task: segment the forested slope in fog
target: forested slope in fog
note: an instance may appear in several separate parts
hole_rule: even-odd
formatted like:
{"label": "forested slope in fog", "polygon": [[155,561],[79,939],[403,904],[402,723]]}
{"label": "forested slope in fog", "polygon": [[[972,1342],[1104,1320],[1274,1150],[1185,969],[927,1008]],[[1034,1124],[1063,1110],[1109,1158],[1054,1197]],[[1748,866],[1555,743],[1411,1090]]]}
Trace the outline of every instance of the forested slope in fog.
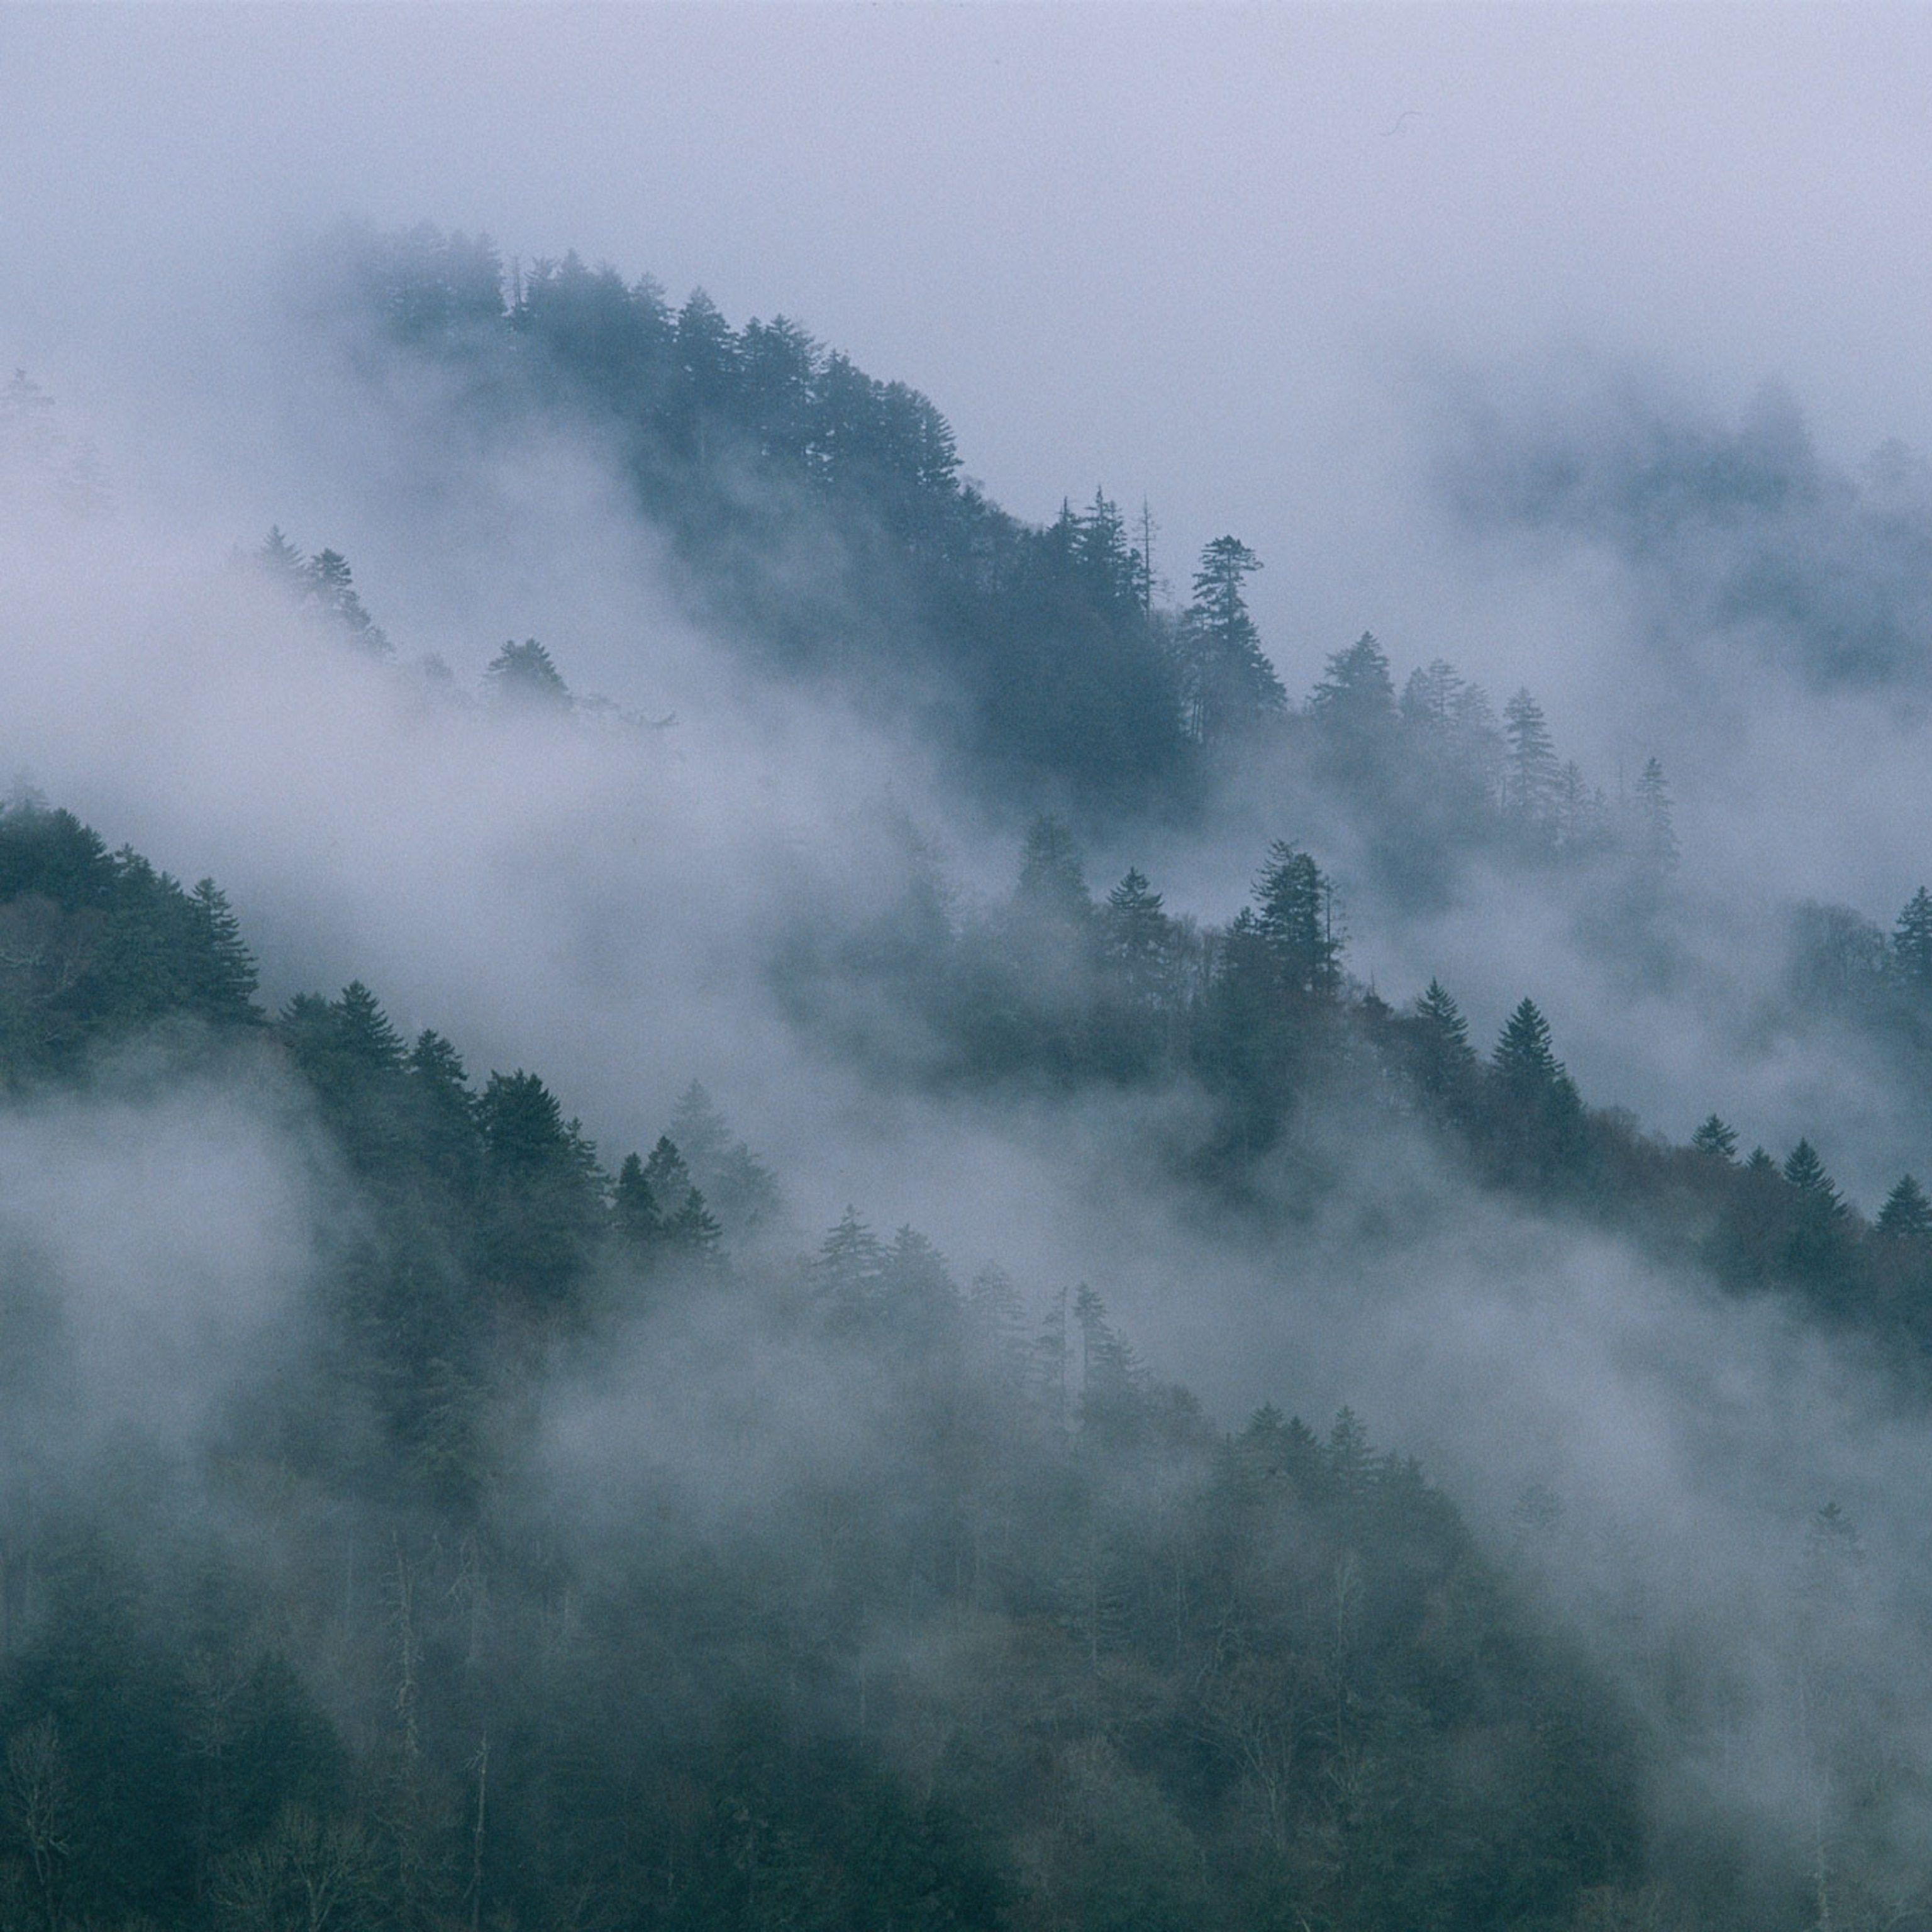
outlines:
{"label": "forested slope in fog", "polygon": [[[1725,876],[1656,753],[1588,772],[1526,686],[1495,697],[1426,644],[1400,663],[1365,628],[1295,680],[1250,608],[1259,557],[1232,533],[1167,562],[1154,514],[1084,485],[1043,526],[1008,514],[969,481],[940,410],[781,320],[744,322],[574,258],[507,268],[486,242],[344,229],[293,272],[295,362],[396,515],[394,589],[272,504],[220,555],[183,565],[27,371],[0,393],[0,532],[32,651],[2,665],[17,779],[0,828],[0,1932],[148,1927],[1541,1928],[1904,1927],[1932,1912],[1925,1477],[1932,1462],[1932,896],[1814,895],[1770,868]],[[1740,656],[1806,720],[1881,692],[1908,723],[1924,670],[1910,461],[1838,477],[1780,410],[1717,430],[1629,409],[1446,440],[1455,512],[1488,539],[1591,542],[1657,600],[1627,670],[1692,704]],[[626,565],[546,637],[476,635],[457,669],[413,633],[454,584],[553,583],[515,526],[568,484]],[[1670,1118],[1646,1118],[1612,1083],[1647,1068]]]}

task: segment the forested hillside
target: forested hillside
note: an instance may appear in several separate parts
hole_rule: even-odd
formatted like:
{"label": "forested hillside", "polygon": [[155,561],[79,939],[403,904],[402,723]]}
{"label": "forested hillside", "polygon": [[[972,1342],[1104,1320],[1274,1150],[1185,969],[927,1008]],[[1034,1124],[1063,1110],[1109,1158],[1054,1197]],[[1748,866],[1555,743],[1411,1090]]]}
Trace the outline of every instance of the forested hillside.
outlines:
{"label": "forested hillside", "polygon": [[[1932,1916],[1932,1732],[1918,1710],[1932,1610],[1919,1493],[1932,1407],[1932,892],[1890,912],[1849,866],[1828,896],[1715,878],[1654,753],[1587,773],[1526,685],[1500,701],[1425,643],[1402,662],[1354,623],[1291,680],[1250,605],[1262,558],[1232,533],[1167,560],[1155,517],[1084,485],[1043,525],[1009,514],[968,478],[945,417],[784,319],[744,321],[577,258],[507,265],[484,240],[342,228],[299,271],[301,382],[398,442],[389,582],[273,506],[198,575],[172,558],[130,568],[102,466],[24,371],[0,395],[0,533],[34,625],[115,674],[32,687],[0,839],[0,1932],[980,1927],[1018,1932],[1891,1932]],[[1587,465],[1556,448],[1459,470],[1472,520],[1600,531],[1682,576],[1685,604],[1844,631],[1856,602],[1770,582],[1754,506],[1904,554],[1802,448],[1760,426]],[[579,604],[533,504],[576,464],[629,562]],[[537,584],[578,616],[464,635],[461,675],[411,630],[470,573],[494,596]],[[1893,603],[1802,667],[1820,688],[1906,674],[1912,630]],[[1674,1132],[1617,1103],[1624,1060],[1671,1066]],[[651,680],[675,652],[704,660],[694,718],[655,704]]]}
{"label": "forested hillside", "polygon": [[[4,1300],[8,1484],[0,1530],[0,1726],[7,1747],[0,1914],[20,1927],[402,1924],[1519,1927],[1808,1924],[1817,1858],[1850,1906],[1898,1882],[1900,1852],[1873,1802],[1923,1770],[1867,1761],[1854,1664],[1831,1650],[1857,1600],[1837,1579],[1856,1532],[1832,1512],[1814,1530],[1806,1668],[1844,1679],[1811,1746],[1829,1804],[1820,1845],[1751,1843],[1721,1813],[1664,1817],[1657,1785],[1724,1718],[1723,1676],[1634,1616],[1618,1666],[1564,1630],[1538,1581],[1553,1499],[1526,1496],[1509,1552],[1483,1555],[1448,1498],[1347,1412],[1314,1430],[1269,1407],[1230,1428],[1144,1367],[1095,1288],[1015,1283],[992,1264],[967,1282],[912,1228],[884,1239],[855,1210],[796,1259],[780,1240],[780,1186],[694,1086],[650,1153],[601,1154],[536,1072],[470,1074],[449,1040],[400,1037],[363,985],[259,1010],[248,955],[214,886],[189,894],[62,813],[28,800],[0,814],[10,1107],[141,1106],[177,1084],[220,1081],[260,1098],[308,1173],[313,1260],[269,1348],[164,1450],[134,1414],[92,1438],[62,1419],[91,1399],[88,1334],[51,1258],[11,1233]],[[1671,1149],[1583,1104],[1528,999],[1485,1060],[1438,986],[1400,1012],[1348,988],[1312,860],[1281,847],[1225,932],[1185,934],[1138,877],[1094,905],[1063,827],[1036,826],[1012,903],[914,972],[959,1055],[926,1078],[1198,1083],[1220,1125],[1183,1160],[1215,1210],[1293,1220],[1265,1176],[1298,1114],[1366,1106],[1442,1133],[1474,1189],[1575,1206],[1707,1266],[1735,1292],[1792,1294],[1810,1319],[1867,1324],[1919,1394],[1932,1210],[1904,1183],[1874,1231],[1845,1213],[1808,1148],[1738,1165],[1721,1122]],[[986,1012],[1034,1005],[989,1034]]]}

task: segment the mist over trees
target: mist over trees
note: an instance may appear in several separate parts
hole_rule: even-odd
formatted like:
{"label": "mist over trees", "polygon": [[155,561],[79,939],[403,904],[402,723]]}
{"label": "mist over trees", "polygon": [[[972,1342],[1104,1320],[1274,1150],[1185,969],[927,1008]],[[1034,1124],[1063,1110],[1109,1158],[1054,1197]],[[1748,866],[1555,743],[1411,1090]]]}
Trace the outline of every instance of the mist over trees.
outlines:
{"label": "mist over trees", "polygon": [[[777,1180],[694,1083],[651,1149],[606,1157],[536,1072],[471,1073],[440,1034],[404,1038],[364,985],[260,1008],[251,959],[218,888],[182,889],[62,812],[26,799],[0,812],[4,918],[58,967],[59,997],[24,971],[3,986],[16,1106],[62,1092],[110,1100],[219,1073],[312,1125],[315,1258],[277,1348],[160,1462],[131,1438],[74,1440],[47,1405],[87,1372],[47,1264],[22,1245],[6,1280],[10,1493],[0,1534],[0,1729],[8,1742],[0,1904],[20,1925],[592,1922],[621,1924],[1263,1925],[1808,1924],[1818,1856],[1842,1898],[1890,1895],[1900,1850],[1858,1810],[1858,1726],[1834,1717],[1814,1747],[1830,1806],[1822,1847],[1751,1846],[1716,1811],[1688,1841],[1647,1821],[1648,1793],[1702,1734],[1704,1681],[1666,1721],[1543,1607],[1538,1580],[1556,1504],[1528,1497],[1512,1554],[1486,1555],[1414,1461],[1378,1450],[1349,1411],[1318,1432],[1268,1406],[1230,1430],[1147,1368],[1092,1286],[1024,1289],[992,1264],[968,1282],[914,1228],[883,1238],[856,1211],[794,1252]],[[953,1056],[917,1079],[1132,1082],[1206,1095],[1216,1126],[1194,1148],[1148,1124],[1205,1209],[1290,1229],[1316,1203],[1282,1187],[1282,1156],[1316,1115],[1373,1114],[1438,1138],[1470,1188],[1598,1218],[1736,1294],[1785,1296],[1803,1320],[1869,1336],[1917,1403],[1932,1353],[1932,1208],[1907,1177],[1870,1225],[1846,1206],[1810,1143],[1739,1162],[1736,1132],[1714,1114],[1680,1148],[1587,1108],[1530,997],[1484,1055],[1439,984],[1397,1010],[1350,982],[1319,865],[1285,841],[1262,855],[1250,904],[1211,930],[1173,920],[1138,871],[1096,900],[1066,826],[1042,819],[1026,837],[1011,900],[908,962]],[[1815,1531],[1807,1614],[1826,1646],[1857,1532],[1834,1512]]]}
{"label": "mist over trees", "polygon": [[[304,344],[370,386],[419,382],[456,463],[562,429],[594,450],[669,559],[679,609],[770,698],[832,696],[938,764],[944,784],[699,850],[681,872],[604,874],[616,846],[676,842],[644,788],[603,792],[544,856],[591,875],[599,919],[578,928],[538,894],[538,1016],[479,1056],[470,1029],[308,956],[326,915],[285,924],[274,960],[212,878],[190,888],[21,780],[0,820],[0,1929],[952,1927],[1594,1932],[1902,1928],[1932,1915],[1932,1732],[1916,1713],[1932,1597],[1912,1495],[1932,1413],[1932,1204],[1916,1126],[1875,1188],[1848,1153],[1846,1120],[1874,1095],[1918,1123],[1932,1059],[1932,888],[1884,916],[1796,893],[1765,912],[1767,958],[1725,980],[1697,943],[1714,897],[1659,756],[1586,775],[1528,686],[1493,695],[1441,656],[1400,663],[1364,628],[1292,693],[1249,604],[1264,559],[1232,532],[1178,560],[1102,488],[1032,525],[971,483],[939,409],[780,317],[746,322],[575,257],[506,264],[486,239],[341,229],[305,265]],[[1646,419],[1575,460],[1559,435],[1502,440],[1457,472],[1472,522],[1608,535],[1700,612],[1834,688],[1916,676],[1904,459],[1850,490],[1771,407],[1735,435]],[[371,572],[276,525],[236,550],[227,588],[291,655],[392,701],[426,799],[464,762],[505,763],[517,812],[537,772],[686,757],[674,724],[594,697],[548,621],[490,618],[470,684],[416,650]],[[1752,1052],[1815,1055],[1817,1118],[1770,1126],[1720,1065],[1681,1140],[1615,1104],[1582,1054],[1583,958],[1654,1018],[1718,991]],[[1001,1196],[969,1155],[942,1174],[981,1251],[877,1215],[866,1176],[824,1202],[741,1111],[725,1036],[755,1016],[832,1142],[852,1114],[1028,1171]],[[1567,952],[1498,931],[1507,1003],[1431,964],[1404,986],[1362,963],[1393,928],[1420,952],[1442,907],[1498,880],[1560,926]],[[0,490],[98,522],[112,498],[26,374],[0,393]],[[1155,1344],[1187,1327],[1204,1360],[1288,1337],[1335,1402],[1218,1409],[1172,1378]],[[638,1064],[676,1062],[647,1126],[621,1132],[531,1040]],[[1059,1275],[1004,1261],[1004,1208],[1031,1184],[1095,1256]],[[656,926],[698,932],[704,1022],[672,1010]],[[1580,1445],[1567,1465],[1502,1398],[1509,1378],[1541,1378]],[[1375,1413],[1346,1384],[1378,1347],[1396,1364]],[[1863,591],[1834,581],[1861,545],[1880,560]]]}

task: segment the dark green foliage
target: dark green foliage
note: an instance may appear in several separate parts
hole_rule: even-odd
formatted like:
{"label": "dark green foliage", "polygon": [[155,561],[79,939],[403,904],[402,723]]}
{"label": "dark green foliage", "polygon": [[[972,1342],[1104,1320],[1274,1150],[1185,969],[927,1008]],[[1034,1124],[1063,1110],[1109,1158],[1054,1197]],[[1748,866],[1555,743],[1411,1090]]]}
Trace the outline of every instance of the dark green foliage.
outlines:
{"label": "dark green foliage", "polygon": [[1070,830],[1060,819],[1048,815],[1036,818],[1027,833],[1017,890],[1018,902],[1035,915],[1077,926],[1090,916],[1092,908],[1081,857]]}
{"label": "dark green foliage", "polygon": [[483,422],[554,414],[592,424],[620,457],[649,514],[683,564],[689,598],[706,618],[783,673],[836,677],[866,704],[918,711],[982,780],[1090,801],[1171,800],[1185,794],[1190,776],[1174,676],[1117,508],[1099,494],[1091,511],[1038,530],[1004,514],[964,481],[951,428],[931,400],[903,383],[876,380],[784,316],[734,328],[701,290],[674,313],[657,285],[566,256],[537,262],[507,291],[489,244],[422,231],[386,238],[348,228],[321,250],[318,308],[376,323],[396,348],[460,371],[465,406]]}
{"label": "dark green foliage", "polygon": [[1190,736],[1210,747],[1239,741],[1266,718],[1286,709],[1286,694],[1260,645],[1258,633],[1246,607],[1243,589],[1247,578],[1262,567],[1258,556],[1231,535],[1215,539],[1204,547],[1193,579],[1193,598],[1177,627],[1176,647],[1183,716]]}
{"label": "dark green foliage", "polygon": [[1257,930],[1270,952],[1282,988],[1294,995],[1316,996],[1333,993],[1338,982],[1340,944],[1334,934],[1331,888],[1311,856],[1277,839],[1254,886]]}
{"label": "dark green foliage", "polygon": [[330,548],[305,559],[278,526],[272,528],[255,554],[256,566],[296,607],[313,613],[356,646],[376,657],[386,658],[394,656],[394,645],[364,606],[353,584],[352,570],[345,556]]}
{"label": "dark green foliage", "polygon": [[1353,646],[1331,655],[1310,696],[1308,708],[1328,764],[1346,783],[1373,781],[1394,743],[1399,713],[1388,659],[1372,634],[1365,632]]}
{"label": "dark green foliage", "polygon": [[1875,1224],[1877,1233],[1886,1239],[1922,1244],[1932,1241],[1932,1204],[1915,1179],[1909,1174],[1903,1177],[1886,1198]]}
{"label": "dark green foliage", "polygon": [[1467,1023],[1454,998],[1433,979],[1414,1004],[1414,1022],[1409,1031],[1414,1081],[1426,1106],[1446,1119],[1465,1120],[1473,1105],[1480,1072],[1476,1056],[1468,1041]]}
{"label": "dark green foliage", "polygon": [[694,1080],[681,1097],[670,1119],[669,1135],[686,1162],[692,1183],[726,1238],[735,1242],[752,1238],[776,1225],[782,1210],[782,1197],[776,1176],[755,1156],[744,1140],[736,1139],[702,1084]]}
{"label": "dark green foliage", "polygon": [[1548,1024],[1532,1000],[1525,998],[1507,1022],[1491,1058],[1486,1125],[1489,1147],[1504,1176],[1534,1186],[1549,1186],[1577,1165],[1583,1153],[1583,1108],[1575,1086],[1555,1055]]}
{"label": "dark green foliage", "polygon": [[1922,885],[1900,914],[1892,937],[1892,950],[1894,969],[1902,985],[1912,998],[1921,1001],[1932,998],[1932,892]]}
{"label": "dark green foliage", "polygon": [[559,1103],[537,1076],[521,1071],[492,1074],[476,1104],[486,1191],[478,1235],[485,1274],[528,1310],[541,1312],[562,1310],[597,1250],[604,1220],[604,1184],[592,1148],[575,1120],[565,1121]]}
{"label": "dark green foliage", "polygon": [[224,1032],[258,1024],[254,967],[227,901],[210,880],[188,892],[130,850],[110,855],[100,837],[68,813],[17,802],[0,809],[0,1064],[10,1084],[80,1070],[92,1052],[160,1026],[194,1022]]}
{"label": "dark green foliage", "polygon": [[1693,1134],[1690,1145],[1700,1152],[1712,1154],[1729,1162],[1734,1159],[1738,1138],[1734,1130],[1714,1112],[1706,1118]]}
{"label": "dark green foliage", "polygon": [[485,688],[500,703],[519,706],[568,710],[572,702],[570,692],[545,647],[534,638],[521,643],[507,642],[492,659],[484,671]]}
{"label": "dark green foliage", "polygon": [[[1344,1408],[1324,1436],[1266,1408],[1229,1438],[1141,1361],[1102,1294],[1084,1285],[1050,1298],[1042,1322],[996,1269],[961,1294],[944,1256],[910,1226],[883,1242],[850,1210],[809,1264],[746,1265],[723,1252],[693,1157],[770,1203],[773,1182],[694,1085],[647,1160],[631,1155],[608,1190],[588,1141],[535,1074],[492,1074],[479,1096],[440,1034],[406,1044],[366,986],[292,1000],[273,1031],[338,1157],[311,1324],[273,1380],[205,1444],[20,1492],[0,1514],[0,1908],[23,1924],[271,1923],[324,1868],[337,1874],[337,1924],[995,1926],[1018,1932],[1153,1928],[1564,1928],[1610,1923],[1680,1853],[1648,1816],[1647,1779],[1682,1743],[1671,1697],[1634,1709],[1481,1552],[1448,1499]],[[1172,974],[1177,928],[1137,871],[1096,910],[1064,828],[1040,835],[1034,886],[997,914],[1001,943],[1076,976],[1075,1041],[1097,1040],[1094,1011],[1158,1016],[1199,1058],[1143,1060],[1134,1078],[1202,1079],[1222,1106],[1226,1163],[1195,1173],[1233,1186],[1292,1144],[1296,1107],[1356,1100],[1477,1155],[1468,1184],[1557,1193],[1574,1212],[1717,1229],[1708,1256],[1737,1288],[1773,1289],[1922,1351],[1932,1339],[1932,1208],[1904,1181],[1868,1234],[1808,1144],[1738,1165],[1723,1121],[1672,1149],[1582,1108],[1534,1002],[1520,1005],[1486,1068],[1439,983],[1401,1013],[1288,963],[1319,868],[1282,847],[1252,908],[1214,939],[1198,979]],[[682,1476],[641,1393],[602,1413],[645,1425],[646,1456],[620,1442],[578,1468],[531,1426],[582,1415],[608,1374],[651,1390],[695,1372],[724,1411]],[[130,871],[74,827],[45,826],[46,904],[102,910]],[[686,1305],[730,1314],[710,1357],[654,1358],[679,1322],[674,1258],[717,1286]],[[1805,1562],[1808,1616],[1856,1569],[1850,1526],[1822,1513]],[[212,890],[201,896],[208,958],[246,960]],[[1546,1494],[1518,1528],[1548,1535],[1561,1510]],[[922,958],[966,943],[936,920]]]}

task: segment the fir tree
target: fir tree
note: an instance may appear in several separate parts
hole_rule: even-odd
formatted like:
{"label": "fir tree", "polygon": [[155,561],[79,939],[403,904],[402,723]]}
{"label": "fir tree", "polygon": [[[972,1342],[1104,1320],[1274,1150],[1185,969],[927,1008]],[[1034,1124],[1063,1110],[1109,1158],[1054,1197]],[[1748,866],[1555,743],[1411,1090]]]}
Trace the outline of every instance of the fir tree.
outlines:
{"label": "fir tree", "polygon": [[1255,554],[1233,536],[1223,536],[1206,545],[1194,578],[1193,600],[1184,614],[1180,631],[1182,698],[1188,734],[1204,744],[1218,744],[1234,739],[1264,716],[1286,710],[1286,694],[1263,651],[1242,591],[1246,579],[1263,566]]}
{"label": "fir tree", "polygon": [[1468,1040],[1468,1024],[1456,1001],[1435,979],[1414,1003],[1415,1079],[1424,1096],[1437,1108],[1453,1113],[1465,1102],[1474,1084],[1477,1067],[1476,1055]]}
{"label": "fir tree", "polygon": [[1333,933],[1330,887],[1312,858],[1283,841],[1276,840],[1255,885],[1256,924],[1275,962],[1280,982],[1292,992],[1310,994],[1330,994],[1339,983],[1340,944]]}
{"label": "fir tree", "polygon": [[1516,818],[1526,826],[1540,830],[1547,828],[1552,817],[1560,769],[1543,712],[1526,688],[1519,688],[1504,708],[1504,728],[1509,745],[1506,805]]}
{"label": "fir tree", "polygon": [[545,647],[534,638],[521,643],[507,641],[488,666],[484,674],[485,688],[494,698],[506,704],[567,710],[572,704],[571,692]]}
{"label": "fir tree", "polygon": [[1886,1239],[1921,1243],[1932,1241],[1932,1202],[1912,1176],[1905,1174],[1888,1196],[1880,1210],[1876,1225],[1878,1234]]}
{"label": "fir tree", "polygon": [[1696,1150],[1715,1156],[1728,1162],[1734,1159],[1737,1143],[1737,1135],[1729,1125],[1713,1112],[1700,1126],[1693,1134],[1690,1144]]}
{"label": "fir tree", "polygon": [[1932,892],[1922,885],[1900,914],[1892,940],[1893,968],[1900,982],[1915,999],[1923,1000],[1932,996]]}
{"label": "fir tree", "polygon": [[1329,656],[1322,678],[1312,691],[1309,703],[1310,714],[1334,737],[1360,742],[1393,725],[1396,716],[1396,700],[1388,660],[1372,634],[1365,632],[1354,645]]}
{"label": "fir tree", "polygon": [[1846,1210],[1818,1154],[1808,1139],[1801,1138],[1786,1160],[1782,1169],[1783,1178],[1808,1207],[1822,1217],[1835,1220],[1843,1216]]}
{"label": "fir tree", "polygon": [[1678,864],[1679,852],[1666,783],[1661,764],[1654,756],[1647,758],[1635,788],[1638,856],[1646,872],[1659,880],[1674,871]]}
{"label": "fir tree", "polygon": [[1492,1057],[1492,1070],[1508,1088],[1528,1092],[1544,1091],[1564,1076],[1564,1069],[1554,1056],[1550,1030],[1546,1019],[1532,1000],[1526,997],[1513,1012],[1500,1036]]}
{"label": "fir tree", "polygon": [[1049,814],[1035,818],[1027,833],[1017,890],[1018,901],[1035,911],[1071,924],[1084,924],[1093,910],[1079,850],[1071,832],[1063,820]]}

